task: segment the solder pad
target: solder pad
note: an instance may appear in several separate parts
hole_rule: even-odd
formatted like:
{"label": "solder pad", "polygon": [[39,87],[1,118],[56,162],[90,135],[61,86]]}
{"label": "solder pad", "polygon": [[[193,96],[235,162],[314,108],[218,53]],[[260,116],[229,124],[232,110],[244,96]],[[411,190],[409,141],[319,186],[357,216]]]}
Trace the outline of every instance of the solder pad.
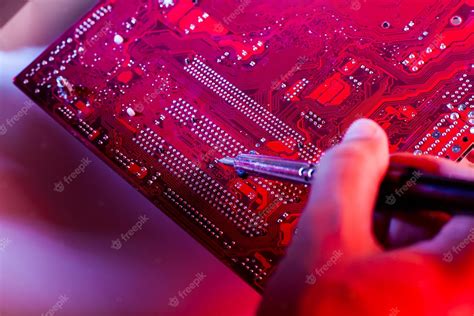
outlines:
{"label": "solder pad", "polygon": [[378,122],[389,134],[391,152],[406,151],[461,160],[472,150],[474,143],[474,107],[472,83],[474,76],[474,1],[330,1],[130,0],[110,0],[101,2],[51,46],[16,78],[15,83],[47,112],[151,201],[260,292],[290,242],[309,192],[305,186],[253,178],[240,179],[231,168],[218,164],[217,159],[248,151],[316,162],[324,151],[338,143],[350,123],[359,117],[369,117]]}

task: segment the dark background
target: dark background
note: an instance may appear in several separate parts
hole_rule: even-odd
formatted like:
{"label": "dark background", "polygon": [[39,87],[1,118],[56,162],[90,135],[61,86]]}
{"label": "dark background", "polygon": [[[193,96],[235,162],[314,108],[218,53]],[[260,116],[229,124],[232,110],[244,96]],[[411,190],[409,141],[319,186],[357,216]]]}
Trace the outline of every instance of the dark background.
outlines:
{"label": "dark background", "polygon": [[[96,2],[89,0],[45,0],[29,1],[23,7],[15,0],[2,0],[2,7],[9,7],[0,14],[3,25],[0,30],[0,128],[0,153],[0,315],[40,315],[52,310],[62,294],[68,298],[61,308],[58,304],[54,315],[209,315],[244,316],[253,314],[260,298],[258,294],[229,270],[85,148],[36,106],[29,106],[28,98],[12,85],[12,78],[31,62],[51,42],[60,35]],[[111,249],[111,242],[136,224],[140,215],[146,215],[149,219],[137,233],[118,250]],[[84,157],[92,161],[78,177],[61,192],[54,191],[54,184],[77,168]],[[197,273],[204,273],[205,277],[201,284],[174,308],[167,303],[194,280]],[[11,126],[6,123],[16,116],[18,120]],[[23,108],[27,113],[19,118],[18,113]]]}

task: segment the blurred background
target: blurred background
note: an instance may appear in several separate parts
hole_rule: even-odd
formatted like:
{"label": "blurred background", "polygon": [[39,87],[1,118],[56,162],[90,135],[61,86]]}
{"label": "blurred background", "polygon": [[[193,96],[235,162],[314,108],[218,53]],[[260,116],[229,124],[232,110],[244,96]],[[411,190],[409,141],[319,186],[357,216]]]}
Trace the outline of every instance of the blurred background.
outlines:
{"label": "blurred background", "polygon": [[[258,294],[229,270],[78,142],[12,85],[12,79],[52,42],[96,3],[92,0],[1,0],[0,9],[0,315],[207,315],[245,316],[253,315],[260,298]],[[139,223],[143,223],[140,229],[117,250],[112,247],[112,242]],[[82,167],[76,178],[60,190],[56,183]],[[194,282],[199,285],[187,294],[183,291]]]}

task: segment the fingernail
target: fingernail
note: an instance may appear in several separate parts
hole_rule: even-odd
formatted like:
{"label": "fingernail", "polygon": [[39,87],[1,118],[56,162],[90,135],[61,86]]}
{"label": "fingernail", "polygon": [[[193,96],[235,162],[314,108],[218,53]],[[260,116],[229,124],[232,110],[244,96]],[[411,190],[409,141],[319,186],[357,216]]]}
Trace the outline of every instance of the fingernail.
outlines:
{"label": "fingernail", "polygon": [[359,119],[352,124],[347,131],[344,137],[345,141],[351,140],[368,139],[376,138],[380,127],[374,121],[367,119]]}

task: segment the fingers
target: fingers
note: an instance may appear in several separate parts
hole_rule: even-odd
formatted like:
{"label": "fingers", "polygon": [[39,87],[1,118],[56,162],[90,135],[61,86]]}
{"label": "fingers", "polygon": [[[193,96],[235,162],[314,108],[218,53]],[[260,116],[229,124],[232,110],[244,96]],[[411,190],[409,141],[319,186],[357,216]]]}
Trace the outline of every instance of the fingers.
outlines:
{"label": "fingers", "polygon": [[438,158],[434,156],[414,156],[413,154],[405,153],[401,153],[392,155],[391,161],[414,167],[427,172],[430,173],[440,174],[445,176],[464,179],[470,180],[474,180],[474,169],[473,165],[462,165],[453,161],[443,158]]}
{"label": "fingers", "polygon": [[469,272],[474,278],[474,271],[472,271],[472,266],[474,263],[474,217],[470,216],[455,216],[449,221],[433,239],[415,244],[410,247],[411,249],[437,255],[440,261],[443,261],[448,264],[455,262],[469,262],[469,264],[466,268],[466,276]]}
{"label": "fingers", "polygon": [[437,276],[442,287],[448,290],[448,293],[456,293],[460,298],[464,295],[468,295],[472,301],[474,278],[474,271],[472,268],[474,264],[474,218],[466,216],[456,216],[447,224],[443,228],[437,236],[431,240],[417,243],[401,251],[405,251],[412,252],[424,255],[436,268]]}
{"label": "fingers", "polygon": [[[451,218],[445,214],[432,212],[424,214],[423,213],[411,215],[407,214],[401,214],[391,220],[389,227],[389,232],[386,241],[386,245],[392,248],[407,246],[423,240],[427,240],[432,238],[438,234],[441,229]],[[406,153],[401,154],[396,154],[391,157],[391,161],[414,167],[419,169],[428,173],[440,174],[445,176],[470,180],[474,180],[474,169],[443,158],[437,158],[433,156],[416,156]]]}
{"label": "fingers", "polygon": [[[413,225],[413,219],[403,219],[392,220],[390,227],[390,235],[394,236],[401,235],[396,230],[403,231],[406,239],[410,239],[411,246],[408,249],[419,252],[428,253],[435,256],[440,264],[445,269],[454,271],[456,275],[461,275],[466,278],[474,278],[474,273],[472,269],[474,262],[474,217],[470,216],[455,216],[449,220],[444,218],[445,226],[438,225],[436,233],[431,235],[428,240],[420,242],[420,235],[420,230],[426,231],[430,229],[424,222],[423,228],[413,229],[411,234],[407,228]],[[408,154],[397,154],[392,157],[392,161],[407,164],[425,171],[440,174],[446,176],[470,180],[474,181],[474,168],[468,165],[461,165],[443,158],[439,159],[431,156],[415,156]]]}
{"label": "fingers", "polygon": [[407,214],[403,213],[395,214],[393,218],[389,218],[389,225],[387,236],[384,245],[390,249],[404,247],[408,246],[420,241],[433,238],[450,219],[452,217],[445,213],[430,211],[424,212],[417,212],[417,214]]}
{"label": "fingers", "polygon": [[[307,208],[301,219],[300,229],[301,233],[316,241],[323,253],[331,253],[335,248],[345,249],[353,255],[363,254],[374,250],[376,246],[372,231],[373,210],[379,186],[387,170],[389,157],[387,137],[383,129],[374,122],[366,119],[362,119],[354,123],[350,128],[341,144],[328,152],[322,159]],[[333,236],[332,241],[328,240],[326,236]]]}
{"label": "fingers", "polygon": [[296,301],[305,288],[312,285],[330,269],[335,271],[357,257],[364,256],[379,250],[372,233],[372,217],[379,186],[387,169],[389,158],[387,137],[383,129],[374,122],[365,118],[354,123],[348,131],[342,143],[331,150],[322,158],[312,188],[312,193],[307,206],[300,220],[298,234],[266,289],[266,294],[260,310],[263,315],[270,315],[274,312],[288,311],[288,315],[295,312]]}

